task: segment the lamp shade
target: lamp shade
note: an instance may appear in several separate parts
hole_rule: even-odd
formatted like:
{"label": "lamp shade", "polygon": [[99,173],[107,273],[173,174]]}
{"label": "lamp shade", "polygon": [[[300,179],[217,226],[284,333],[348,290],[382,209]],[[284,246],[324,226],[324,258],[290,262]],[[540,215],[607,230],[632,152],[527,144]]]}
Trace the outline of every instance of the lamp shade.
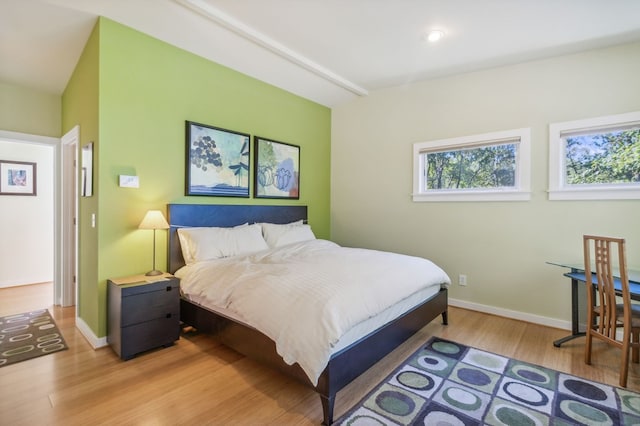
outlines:
{"label": "lamp shade", "polygon": [[169,229],[169,225],[165,219],[164,216],[160,210],[149,210],[144,217],[138,228],[141,229],[153,229],[151,230],[160,229]]}

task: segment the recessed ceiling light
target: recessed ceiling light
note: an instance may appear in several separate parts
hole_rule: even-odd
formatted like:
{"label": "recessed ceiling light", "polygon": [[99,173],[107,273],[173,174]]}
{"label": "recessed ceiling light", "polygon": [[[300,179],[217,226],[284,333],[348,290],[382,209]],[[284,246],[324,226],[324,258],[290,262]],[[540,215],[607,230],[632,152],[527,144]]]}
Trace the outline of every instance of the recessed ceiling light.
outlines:
{"label": "recessed ceiling light", "polygon": [[427,33],[426,34],[426,40],[430,42],[436,42],[443,38],[445,34],[442,30],[432,30]]}

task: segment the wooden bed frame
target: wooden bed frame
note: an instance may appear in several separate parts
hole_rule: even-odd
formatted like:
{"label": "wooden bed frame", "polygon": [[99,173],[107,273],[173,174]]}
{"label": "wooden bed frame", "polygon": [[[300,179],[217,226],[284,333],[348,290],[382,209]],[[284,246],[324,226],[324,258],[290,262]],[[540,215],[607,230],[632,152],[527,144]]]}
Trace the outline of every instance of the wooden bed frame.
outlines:
{"label": "wooden bed frame", "polygon": [[[287,365],[277,353],[274,342],[256,329],[184,299],[181,300],[181,321],[203,332],[212,334],[224,344],[252,359],[265,363],[315,389],[320,396],[323,410],[323,424],[330,425],[333,421],[333,411],[336,393],[435,318],[441,314],[445,326],[447,322],[448,295],[445,287],[435,295],[421,304],[333,355],[319,379],[317,386],[313,385],[298,364]],[[208,226],[229,227],[247,223],[267,222],[280,224],[307,219],[307,206],[210,205],[168,204],[169,225],[168,268],[171,274],[184,265],[177,232],[180,227]]]}

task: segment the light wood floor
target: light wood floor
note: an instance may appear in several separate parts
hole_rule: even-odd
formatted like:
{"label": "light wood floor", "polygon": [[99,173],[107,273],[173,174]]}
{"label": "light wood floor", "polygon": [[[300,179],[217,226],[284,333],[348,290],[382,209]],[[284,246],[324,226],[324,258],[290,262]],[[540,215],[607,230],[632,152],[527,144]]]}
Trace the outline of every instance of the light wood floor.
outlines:
{"label": "light wood floor", "polygon": [[[0,425],[94,425],[99,424],[126,425],[290,425],[317,425],[321,423],[322,413],[319,397],[312,391],[218,344],[206,335],[185,335],[172,347],[149,352],[126,362],[120,361],[110,348],[92,349],[74,325],[74,308],[51,307],[52,292],[50,283],[0,290],[0,316],[49,307],[69,346],[68,350],[0,368]],[[576,339],[559,348],[553,347],[552,341],[567,334],[565,331],[451,307],[450,312],[450,325],[444,326],[437,320],[427,326],[367,372],[338,393],[335,412],[336,418],[353,405],[396,366],[432,336],[438,336],[476,347],[616,386],[618,379],[619,351],[596,342],[592,367],[583,363],[583,338]],[[640,392],[640,366],[632,365],[630,369],[629,388]]]}

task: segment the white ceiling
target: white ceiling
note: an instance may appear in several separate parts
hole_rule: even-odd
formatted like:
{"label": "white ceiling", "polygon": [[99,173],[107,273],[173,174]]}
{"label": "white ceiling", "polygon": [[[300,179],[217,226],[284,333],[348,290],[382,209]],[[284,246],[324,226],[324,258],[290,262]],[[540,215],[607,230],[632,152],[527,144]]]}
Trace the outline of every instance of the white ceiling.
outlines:
{"label": "white ceiling", "polygon": [[[526,61],[640,40],[640,1],[632,0],[193,0],[197,7],[209,10],[209,15],[200,14],[181,0],[0,0],[0,81],[60,94],[64,89],[98,15],[104,16],[157,38],[324,105],[331,107],[374,90],[452,74]],[[425,29],[442,29],[446,36],[437,44],[425,42],[422,37]]]}

